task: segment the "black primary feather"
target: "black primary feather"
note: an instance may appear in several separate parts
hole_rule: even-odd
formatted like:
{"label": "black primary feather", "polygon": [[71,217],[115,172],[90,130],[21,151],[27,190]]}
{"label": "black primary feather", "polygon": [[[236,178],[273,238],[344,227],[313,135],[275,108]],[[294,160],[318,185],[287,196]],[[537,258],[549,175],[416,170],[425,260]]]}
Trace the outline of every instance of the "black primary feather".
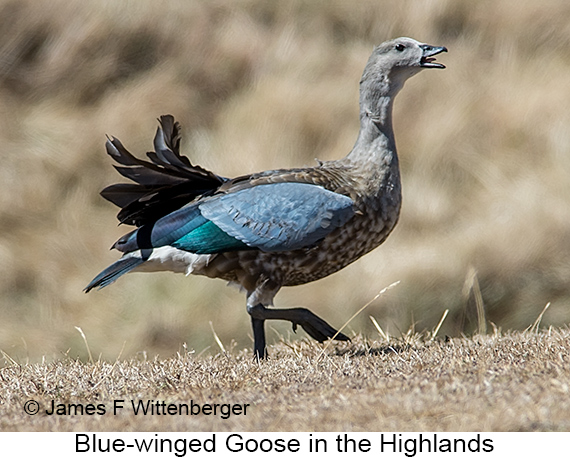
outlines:
{"label": "black primary feather", "polygon": [[160,125],[154,139],[154,151],[146,153],[150,161],[136,158],[114,137],[108,139],[106,145],[107,152],[120,166],[114,166],[121,175],[135,182],[136,184],[121,183],[109,186],[100,193],[103,197],[121,208],[117,217],[121,223],[138,226],[154,221],[180,208],[199,196],[212,193],[228,180],[198,166],[192,165],[188,158],[180,154],[180,126],[170,114],[159,117]]}

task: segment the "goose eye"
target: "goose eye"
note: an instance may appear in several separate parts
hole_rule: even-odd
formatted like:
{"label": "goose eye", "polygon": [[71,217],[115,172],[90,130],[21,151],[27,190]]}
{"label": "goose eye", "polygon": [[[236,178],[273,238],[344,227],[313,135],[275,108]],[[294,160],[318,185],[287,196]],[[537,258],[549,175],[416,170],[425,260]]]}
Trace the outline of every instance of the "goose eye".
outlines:
{"label": "goose eye", "polygon": [[404,51],[405,47],[405,45],[401,44],[397,44],[395,47],[396,50],[400,52]]}

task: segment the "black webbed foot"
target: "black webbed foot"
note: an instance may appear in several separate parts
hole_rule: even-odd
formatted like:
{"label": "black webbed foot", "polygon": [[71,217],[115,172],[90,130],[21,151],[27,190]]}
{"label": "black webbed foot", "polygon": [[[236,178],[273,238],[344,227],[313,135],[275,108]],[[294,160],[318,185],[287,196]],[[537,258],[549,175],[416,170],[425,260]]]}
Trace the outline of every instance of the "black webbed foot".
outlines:
{"label": "black webbed foot", "polygon": [[314,339],[322,343],[326,340],[334,337],[335,340],[344,341],[350,341],[350,338],[339,332],[337,335],[337,330],[334,328],[321,318],[309,310],[302,308],[293,309],[300,314],[301,319],[292,322],[294,332],[296,328],[298,324],[304,329],[306,333]]}
{"label": "black webbed foot", "polygon": [[350,341],[350,338],[342,333],[337,334],[337,330],[311,311],[305,308],[273,309],[267,308],[260,304],[248,308],[248,313],[251,315],[254,335],[254,356],[261,359],[266,357],[264,321],[270,319],[291,321],[294,333],[297,329],[297,326],[301,326],[309,336],[322,343],[326,340],[334,337],[335,340],[344,341]]}

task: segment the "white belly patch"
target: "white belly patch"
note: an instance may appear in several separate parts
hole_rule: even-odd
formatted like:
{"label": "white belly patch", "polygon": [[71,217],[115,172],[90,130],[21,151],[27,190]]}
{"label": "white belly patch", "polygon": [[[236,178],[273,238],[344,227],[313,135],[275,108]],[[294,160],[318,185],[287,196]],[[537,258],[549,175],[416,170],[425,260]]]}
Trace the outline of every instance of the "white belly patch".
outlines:
{"label": "white belly patch", "polygon": [[[197,254],[178,249],[170,246],[164,246],[157,248],[153,248],[150,256],[147,261],[132,270],[134,272],[142,272],[171,271],[177,273],[183,273],[187,275],[200,270],[208,264],[213,254]],[[127,255],[132,255],[137,257],[141,257],[141,251],[135,251]]]}

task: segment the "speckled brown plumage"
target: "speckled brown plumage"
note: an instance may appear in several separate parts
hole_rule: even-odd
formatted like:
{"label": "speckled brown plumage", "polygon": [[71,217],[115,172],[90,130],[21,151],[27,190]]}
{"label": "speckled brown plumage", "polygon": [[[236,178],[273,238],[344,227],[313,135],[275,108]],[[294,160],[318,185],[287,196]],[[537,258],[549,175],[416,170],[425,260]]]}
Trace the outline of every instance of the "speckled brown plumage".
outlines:
{"label": "speckled brown plumage", "polygon": [[[298,250],[281,252],[243,251],[221,253],[212,258],[206,267],[196,273],[240,283],[247,291],[268,280],[281,286],[294,286],[317,280],[338,271],[381,244],[389,234],[398,220],[401,200],[401,193],[397,163],[392,163],[378,181],[369,178],[363,179],[362,170],[340,162],[326,162],[316,168],[292,170],[277,170],[269,174],[251,176],[252,184],[261,179],[271,182],[308,182],[351,197],[355,201],[356,215],[342,227],[338,228],[316,245]],[[358,181],[369,184],[358,189]]]}

